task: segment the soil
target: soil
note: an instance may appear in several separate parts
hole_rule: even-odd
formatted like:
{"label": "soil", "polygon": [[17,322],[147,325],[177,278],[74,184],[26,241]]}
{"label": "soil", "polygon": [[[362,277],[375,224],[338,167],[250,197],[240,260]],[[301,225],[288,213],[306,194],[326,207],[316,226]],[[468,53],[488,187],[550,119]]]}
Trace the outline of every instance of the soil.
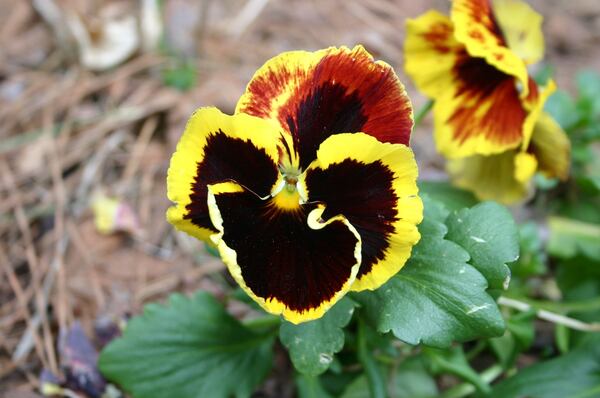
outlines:
{"label": "soil", "polygon": [[[164,220],[168,205],[164,183],[169,160],[188,117],[197,107],[211,105],[230,113],[255,70],[268,59],[283,51],[295,49],[314,50],[330,46],[363,44],[375,57],[392,64],[405,84],[417,110],[426,102],[403,72],[404,21],[433,7],[447,14],[450,2],[442,0],[285,1],[239,0],[164,0],[165,45],[150,51],[139,50],[115,66],[99,72],[81,65],[75,43],[39,9],[53,4],[62,18],[70,12],[78,15],[93,37],[105,14],[140,15],[139,1],[46,0],[34,2],[0,1],[0,395],[13,398],[38,397],[42,367],[60,376],[62,359],[57,343],[60,333],[77,319],[90,337],[99,323],[114,323],[139,312],[146,302],[162,300],[173,291],[189,293],[203,288],[221,297],[225,285],[215,282],[214,275],[225,275],[223,264],[207,252],[202,244],[175,230]],[[574,74],[582,68],[600,69],[600,3],[596,0],[530,0],[530,5],[544,16],[545,62],[553,66],[558,87],[572,92]],[[118,233],[102,234],[95,225],[91,202],[101,195],[117,198],[134,216]],[[414,132],[413,145],[424,178],[443,177],[443,162],[435,152],[431,136],[431,115]],[[185,93],[164,85],[162,71],[186,57],[197,71],[196,84]],[[246,306],[229,308],[240,319],[253,314]]]}

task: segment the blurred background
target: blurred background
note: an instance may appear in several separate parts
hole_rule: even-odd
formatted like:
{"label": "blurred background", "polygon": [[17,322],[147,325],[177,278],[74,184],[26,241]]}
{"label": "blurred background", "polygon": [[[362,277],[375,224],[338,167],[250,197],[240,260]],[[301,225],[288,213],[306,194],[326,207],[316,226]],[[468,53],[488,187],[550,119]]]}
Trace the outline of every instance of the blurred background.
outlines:
{"label": "blurred background", "polygon": [[[64,353],[60,337],[77,320],[87,336],[106,337],[129,315],[139,313],[144,303],[163,299],[170,291],[193,292],[201,288],[222,296],[225,288],[223,265],[198,242],[176,231],[164,220],[168,203],[165,184],[169,158],[190,114],[199,106],[213,105],[230,114],[253,73],[268,59],[281,52],[296,49],[314,50],[326,47],[361,43],[376,57],[395,67],[418,110],[425,102],[403,72],[404,21],[434,7],[446,14],[451,4],[443,0],[218,0],[147,0],[133,1],[69,0],[0,0],[0,397],[36,397],[43,371],[59,376]],[[559,88],[572,91],[572,75],[582,67],[600,70],[600,1],[530,0],[530,5],[545,17],[546,63],[552,66]],[[429,115],[414,133],[413,143],[423,179],[443,178],[443,161],[435,154]],[[232,307],[230,311],[243,318],[246,307]]]}

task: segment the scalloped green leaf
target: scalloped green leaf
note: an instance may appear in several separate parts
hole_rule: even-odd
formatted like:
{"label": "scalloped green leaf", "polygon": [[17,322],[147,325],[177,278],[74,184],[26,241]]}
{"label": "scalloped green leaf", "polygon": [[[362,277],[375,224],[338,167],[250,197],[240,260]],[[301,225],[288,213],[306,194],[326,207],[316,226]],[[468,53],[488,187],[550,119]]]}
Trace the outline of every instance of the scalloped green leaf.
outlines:
{"label": "scalloped green leaf", "polygon": [[207,293],[201,292],[190,298],[177,294],[172,295],[167,306],[152,304],[146,306],[143,315],[133,318],[128,324],[123,336],[110,343],[102,352],[99,361],[100,370],[107,379],[120,385],[134,397],[153,398],[171,397],[188,398],[209,397],[213,398],[248,397],[268,374],[272,366],[272,348],[274,339],[272,334],[258,334],[245,327],[227,313],[220,303]]}
{"label": "scalloped green leaf", "polygon": [[392,331],[397,338],[414,345],[421,343],[440,348],[448,347],[454,341],[465,341],[480,337],[500,336],[504,330],[504,323],[494,300],[486,293],[487,283],[484,277],[466,262],[469,258],[467,253],[456,244],[442,239],[423,237],[411,260],[397,275],[376,291],[357,295],[357,300],[364,306],[367,318],[382,332]]}
{"label": "scalloped green leaf", "polygon": [[507,264],[517,260],[519,256],[519,240],[518,229],[510,213],[505,207],[493,202],[484,202],[469,209],[465,209],[452,213],[446,221],[448,229],[447,239],[456,243],[466,250],[471,256],[469,263],[477,269],[487,280],[491,289],[506,289],[510,281],[510,270]]}
{"label": "scalloped green leaf", "polygon": [[296,325],[288,322],[282,322],[280,329],[280,339],[282,343],[289,351],[291,359],[296,369],[301,373],[312,376],[319,375],[328,369],[333,359],[333,355],[341,350],[344,344],[344,333],[342,328],[350,322],[354,309],[354,303],[349,298],[345,298],[340,301],[321,318],[308,322]]}
{"label": "scalloped green leaf", "polygon": [[[467,263],[470,255],[462,247],[455,243],[444,239],[442,234],[430,232],[445,230],[443,224],[436,220],[435,213],[428,210],[431,206],[430,201],[425,201],[425,221],[419,226],[422,236],[421,241],[415,246],[411,259],[401,271],[380,288],[371,292],[362,292],[353,296],[363,307],[365,316],[376,329],[384,333],[391,331],[397,338],[414,345],[421,343],[431,346],[443,348],[450,346],[453,341],[460,342],[482,337],[492,337],[502,335],[506,326],[494,299],[486,292],[488,285],[486,280],[477,269]],[[441,224],[434,228],[434,223]]]}
{"label": "scalloped green leaf", "polygon": [[436,236],[443,238],[446,234],[448,230],[444,223],[449,214],[449,212],[443,203],[430,198],[427,194],[422,194],[422,200],[424,204],[424,215],[423,220],[419,226],[419,232],[424,236]]}

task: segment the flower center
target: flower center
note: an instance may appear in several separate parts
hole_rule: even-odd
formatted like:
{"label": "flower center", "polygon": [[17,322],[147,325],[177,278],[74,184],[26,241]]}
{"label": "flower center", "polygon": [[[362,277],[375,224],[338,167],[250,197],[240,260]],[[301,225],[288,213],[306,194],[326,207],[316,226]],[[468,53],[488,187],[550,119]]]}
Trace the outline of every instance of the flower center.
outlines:
{"label": "flower center", "polygon": [[298,178],[301,173],[298,169],[289,167],[282,167],[280,170],[283,176],[284,181],[284,185],[278,193],[273,198],[273,204],[278,208],[282,210],[286,210],[288,211],[300,209],[300,204],[304,202],[303,199],[298,190]]}
{"label": "flower center", "polygon": [[296,210],[300,208],[300,196],[298,192],[294,187],[290,190],[291,185],[286,184],[286,187],[279,192],[273,199],[273,203],[278,209],[282,210],[291,211]]}

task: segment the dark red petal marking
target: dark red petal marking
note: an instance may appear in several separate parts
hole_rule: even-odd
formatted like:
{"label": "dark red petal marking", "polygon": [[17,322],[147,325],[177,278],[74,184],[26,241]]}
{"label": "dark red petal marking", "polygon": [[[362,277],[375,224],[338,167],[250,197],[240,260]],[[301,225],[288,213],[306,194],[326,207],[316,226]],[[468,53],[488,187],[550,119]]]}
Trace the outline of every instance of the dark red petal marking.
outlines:
{"label": "dark red petal marking", "polygon": [[248,141],[228,136],[219,130],[210,136],[207,140],[202,161],[198,163],[196,177],[193,185],[190,204],[186,208],[189,212],[184,218],[189,219],[197,226],[217,231],[210,220],[207,204],[207,185],[230,180],[234,181],[262,197],[269,195],[271,188],[278,177],[278,169],[271,159],[263,149],[258,148]]}
{"label": "dark red petal marking", "polygon": [[[374,68],[374,63],[365,53],[359,53],[355,56],[346,53],[338,55],[328,55],[321,60],[308,80],[300,87],[298,91],[282,108],[279,121],[288,125],[290,131],[293,135],[301,161],[301,167],[305,168],[315,157],[319,144],[332,134],[352,132],[363,132],[373,136],[383,142],[400,143],[408,145],[412,126],[412,116],[410,102],[400,89],[398,80],[391,68],[378,65]],[[323,120],[309,127],[304,125],[319,120]]]}
{"label": "dark red petal marking", "polygon": [[326,169],[308,169],[306,177],[306,185],[308,189],[311,202],[324,202],[326,207],[322,217],[325,221],[339,214],[344,215],[360,234],[362,242],[362,260],[357,279],[370,272],[374,264],[385,257],[385,250],[389,247],[388,238],[394,231],[393,223],[398,220],[396,208],[398,198],[395,194],[392,187],[394,175],[385,165],[380,162],[365,164],[351,159],[330,166]]}
{"label": "dark red petal marking", "polygon": [[534,104],[538,101],[539,94],[539,90],[537,85],[535,81],[530,77],[528,77],[528,84],[529,90],[528,95],[526,98],[526,102],[533,105]]}
{"label": "dark red petal marking", "polygon": [[444,23],[440,22],[430,26],[428,31],[421,36],[431,44],[434,49],[441,53],[449,53],[452,49],[448,43],[454,43],[453,34],[453,27],[448,23]]}
{"label": "dark red petal marking", "polygon": [[307,224],[307,215],[314,206],[304,206],[294,211],[278,211],[267,201],[261,200],[249,192],[238,192],[215,195],[216,203],[223,220],[223,240],[237,255],[237,262],[247,287],[257,296],[267,300],[273,298],[285,304],[292,310],[300,312],[317,307],[331,299],[341,289],[351,276],[352,268],[356,263],[354,255],[357,238],[342,221],[335,221],[319,230],[313,230]]}
{"label": "dark red petal marking", "polygon": [[[497,44],[502,46],[507,47],[506,40],[494,14],[493,8],[490,0],[469,0],[461,2],[476,23],[480,24],[486,27],[486,29],[496,37]],[[479,31],[474,30],[469,33],[470,37],[483,42],[484,39]]]}
{"label": "dark red petal marking", "polygon": [[249,84],[247,91],[251,96],[252,101],[245,105],[240,111],[247,114],[267,119],[269,118],[274,106],[273,99],[285,92],[289,85],[293,84],[294,78],[303,78],[305,71],[298,69],[289,69],[286,67],[281,67],[277,69],[268,69],[264,75],[255,76]]}
{"label": "dark red petal marking", "polygon": [[[511,143],[520,140],[522,133],[522,126],[526,117],[526,112],[521,102],[514,77],[506,74],[487,64],[483,58],[471,58],[465,52],[453,69],[458,81],[458,86],[455,96],[462,97],[461,103],[470,105],[459,105],[447,121],[454,126],[454,138],[462,143],[474,136],[485,133],[486,138],[493,142],[500,144]],[[474,116],[478,109],[486,103],[491,103],[491,107],[481,116]]]}
{"label": "dark red petal marking", "polygon": [[[301,167],[304,168],[314,160],[319,144],[332,134],[362,132],[373,136],[383,142],[408,144],[413,123],[410,101],[391,67],[375,63],[368,53],[361,48],[356,48],[351,51],[333,49],[314,66],[307,70],[296,67],[289,70],[285,65],[269,71],[251,81],[247,90],[250,102],[243,105],[238,111],[264,118],[271,118],[276,109],[275,116],[284,129],[292,133],[295,149],[300,156]],[[290,91],[290,98],[281,106],[273,102],[280,94]]]}
{"label": "dark red petal marking", "polygon": [[363,112],[363,103],[355,91],[348,95],[349,90],[340,84],[336,83],[325,82],[309,91],[299,104],[293,104],[296,108],[290,111],[284,108],[288,117],[286,121],[289,130],[292,135],[295,149],[300,158],[300,168],[305,169],[316,157],[316,152],[319,146],[325,139],[333,134],[348,132],[361,132],[365,125],[367,118]]}

